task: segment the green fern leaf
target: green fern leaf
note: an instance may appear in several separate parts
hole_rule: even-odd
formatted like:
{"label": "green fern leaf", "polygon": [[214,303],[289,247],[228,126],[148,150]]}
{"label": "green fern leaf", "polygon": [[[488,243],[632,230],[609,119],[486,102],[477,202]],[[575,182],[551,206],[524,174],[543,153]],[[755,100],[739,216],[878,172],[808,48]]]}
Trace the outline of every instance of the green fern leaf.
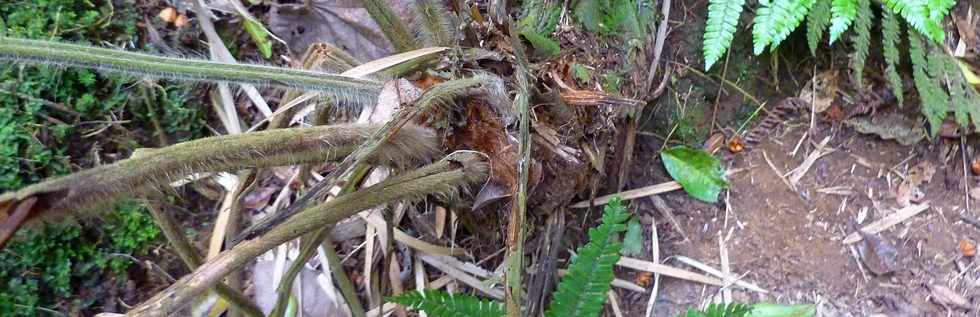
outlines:
{"label": "green fern leaf", "polygon": [[863,72],[869,51],[873,12],[871,8],[870,0],[858,0],[858,15],[854,22],[854,34],[851,38],[855,52],[851,55],[852,79],[853,83],[855,84],[859,91],[863,91],[864,87],[863,80]]}
{"label": "green fern leaf", "polygon": [[951,8],[955,5],[956,1],[954,0],[928,0],[926,4],[930,19],[938,23],[942,23],[941,22],[949,12]]}
{"label": "green fern leaf", "polygon": [[705,70],[709,70],[725,53],[730,46],[734,36],[740,15],[743,9],[744,4],[744,0],[711,0],[708,8],[709,12],[703,40],[703,52],[705,60]]}
{"label": "green fern leaf", "polygon": [[[947,105],[949,97],[940,85],[940,81],[930,74],[939,74],[942,67],[934,62],[927,62],[926,56],[926,48],[920,34],[913,32],[908,32],[909,36],[909,53],[912,64],[913,79],[921,101],[921,111],[929,123],[931,135],[933,136],[937,135],[942,122],[946,118],[948,111]],[[934,69],[938,65],[940,69]]]}
{"label": "green fern leaf", "polygon": [[945,77],[948,81],[949,95],[951,99],[950,103],[954,111],[957,124],[961,127],[969,127],[971,123],[975,126],[980,126],[980,93],[967,82],[955,58],[946,54],[938,54],[943,62]]}
{"label": "green fern leaf", "polygon": [[898,71],[901,58],[898,48],[899,42],[901,39],[901,28],[897,16],[886,8],[882,12],[882,49],[886,64],[885,72],[889,85],[894,96],[896,97],[899,107],[902,107],[904,103],[904,89],[902,79]]}
{"label": "green fern leaf", "polygon": [[690,309],[685,313],[677,316],[680,317],[743,317],[748,315],[752,310],[750,307],[743,304],[733,303],[727,304],[711,304],[703,311],[701,311]]}
{"label": "green fern leaf", "polygon": [[773,52],[777,46],[795,30],[814,4],[815,0],[760,0],[760,8],[758,9],[753,30],[754,53],[757,55],[761,53],[768,45]]}
{"label": "green fern leaf", "polygon": [[809,47],[813,56],[816,56],[816,50],[824,34],[825,29],[830,25],[831,19],[831,0],[817,0],[807,18],[807,38]]}
{"label": "green fern leaf", "polygon": [[619,240],[619,233],[626,230],[625,222],[630,216],[620,199],[616,198],[606,205],[602,218],[602,222],[599,226],[588,231],[589,242],[577,250],[578,254],[569,266],[568,273],[559,283],[557,292],[553,296],[553,300],[545,314],[548,317],[589,317],[598,316],[602,309],[606,300],[606,294],[614,277],[613,268],[620,258],[619,253],[622,246]]}
{"label": "green fern leaf", "polygon": [[[886,6],[895,13],[903,17],[912,28],[936,43],[942,43],[944,39],[945,34],[940,22],[948,11],[944,13],[942,9],[945,5],[941,4],[931,6],[926,2],[929,0],[883,0]],[[935,14],[937,17],[930,17]]]}
{"label": "green fern leaf", "polygon": [[393,297],[388,298],[389,301],[403,305],[413,310],[421,310],[434,317],[501,317],[506,315],[505,307],[499,302],[488,300],[483,300],[472,295],[458,294],[452,294],[439,290],[428,289],[420,292],[416,291],[407,292]]}
{"label": "green fern leaf", "polygon": [[833,0],[832,5],[832,19],[830,29],[830,43],[833,44],[850,26],[857,16],[858,10],[858,5],[857,0]]}

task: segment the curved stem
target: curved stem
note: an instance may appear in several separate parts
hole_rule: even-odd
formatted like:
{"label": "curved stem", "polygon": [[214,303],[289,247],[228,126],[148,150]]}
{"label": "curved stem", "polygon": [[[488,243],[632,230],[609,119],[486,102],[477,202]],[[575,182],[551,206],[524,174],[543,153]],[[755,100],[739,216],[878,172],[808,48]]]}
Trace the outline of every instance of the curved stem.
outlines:
{"label": "curved stem", "polygon": [[182,278],[163,291],[129,311],[127,316],[167,316],[180,309],[231,272],[241,268],[261,254],[279,245],[322,227],[330,225],[366,209],[390,202],[406,199],[415,199],[430,194],[448,194],[454,192],[460,186],[484,181],[487,170],[486,164],[478,153],[454,153],[440,161],[389,179],[381,183],[302,211],[259,237],[245,241],[198,268],[195,272]]}
{"label": "curved stem", "polygon": [[[163,148],[146,150],[138,152],[128,159],[35,184],[15,192],[0,194],[0,203],[20,201],[29,197],[38,197],[40,202],[28,219],[41,220],[56,219],[75,210],[89,211],[105,203],[122,198],[153,191],[163,185],[192,174],[321,162],[339,159],[348,155],[379,129],[379,125],[337,125],[307,128],[281,129],[234,135],[211,137],[182,143]],[[417,126],[408,126],[382,145],[383,149],[369,159],[380,164],[401,164],[426,161],[437,153],[436,147],[438,143],[431,131]]]}
{"label": "curved stem", "polygon": [[55,64],[122,72],[139,76],[151,76],[187,80],[218,82],[233,82],[257,85],[280,86],[321,91],[340,100],[358,102],[372,101],[380,92],[381,84],[375,81],[313,71],[251,64],[224,63],[193,59],[166,57],[82,45],[39,40],[0,37],[0,60]]}

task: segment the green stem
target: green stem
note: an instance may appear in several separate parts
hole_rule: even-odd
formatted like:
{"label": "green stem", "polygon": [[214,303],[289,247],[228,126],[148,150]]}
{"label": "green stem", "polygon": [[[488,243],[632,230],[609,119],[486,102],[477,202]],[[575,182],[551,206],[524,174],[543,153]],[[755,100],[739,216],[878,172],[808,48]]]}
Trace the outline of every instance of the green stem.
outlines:
{"label": "green stem", "polygon": [[409,34],[405,25],[397,16],[388,4],[383,0],[363,0],[364,7],[379,26],[380,29],[391,42],[397,51],[401,52],[405,52],[413,50],[417,48],[414,37]]}
{"label": "green stem", "polygon": [[330,269],[352,313],[353,317],[366,317],[366,313],[363,306],[358,297],[355,286],[349,278],[344,270],[340,259],[336,252],[334,243],[328,234],[323,240],[322,247],[324,247]]}
{"label": "green stem", "polygon": [[[201,259],[200,255],[179,228],[172,216],[164,211],[157,205],[153,203],[148,203],[148,208],[152,216],[166,238],[188,269],[194,270],[201,265]],[[223,283],[216,283],[213,289],[218,295],[247,315],[253,317],[264,317],[262,311],[243,294]]]}
{"label": "green stem", "polygon": [[380,91],[382,85],[376,81],[312,71],[251,64],[223,63],[219,62],[158,56],[82,45],[39,40],[0,37],[0,60],[28,62],[90,68],[120,72],[140,76],[152,76],[185,80],[217,82],[233,82],[257,85],[280,86],[321,91],[340,100],[358,102],[372,101]]}
{"label": "green stem", "polygon": [[[199,139],[162,148],[140,151],[128,159],[38,183],[13,192],[0,195],[0,203],[22,200],[36,195],[43,203],[43,210],[35,210],[32,214],[32,219],[49,220],[77,211],[92,211],[102,204],[138,194],[142,194],[191,174],[322,162],[340,159],[355,151],[358,146],[379,129],[378,125],[338,125],[307,128],[281,129],[234,135],[228,135]],[[437,153],[435,137],[428,129],[415,126],[402,128],[400,133],[380,146],[385,149],[369,157],[368,161],[383,164],[401,164],[426,161]]]}
{"label": "green stem", "polygon": [[531,143],[529,134],[531,111],[529,107],[530,87],[529,79],[530,77],[527,56],[517,34],[517,30],[512,24],[510,34],[514,48],[514,54],[516,58],[515,69],[515,77],[517,93],[514,102],[519,118],[519,143],[518,182],[515,200],[509,222],[507,248],[508,269],[505,274],[506,288],[505,297],[508,317],[523,317],[522,306],[523,291],[522,284],[527,196],[527,187],[530,162]]}

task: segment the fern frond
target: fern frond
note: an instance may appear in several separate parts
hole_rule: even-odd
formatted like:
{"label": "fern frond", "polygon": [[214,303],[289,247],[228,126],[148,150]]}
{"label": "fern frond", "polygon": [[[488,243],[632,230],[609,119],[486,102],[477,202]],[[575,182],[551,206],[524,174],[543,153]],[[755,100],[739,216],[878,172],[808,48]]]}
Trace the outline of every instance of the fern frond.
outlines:
{"label": "fern frond", "polygon": [[863,72],[869,51],[873,13],[871,6],[870,0],[858,0],[858,15],[854,22],[854,34],[851,38],[854,48],[854,52],[851,56],[852,78],[853,83],[855,84],[859,91],[863,91],[864,87],[863,82]]}
{"label": "fern frond", "polygon": [[883,8],[882,13],[882,49],[886,64],[885,72],[889,85],[894,96],[896,97],[899,107],[902,107],[904,103],[904,89],[902,79],[898,71],[898,67],[901,61],[901,57],[898,48],[899,43],[901,39],[901,27],[897,16],[887,8]]}
{"label": "fern frond", "polygon": [[732,303],[726,304],[711,304],[703,311],[701,311],[690,309],[685,314],[677,315],[680,317],[743,317],[748,315],[752,310],[752,308],[744,304]]}
{"label": "fern frond", "polygon": [[926,118],[930,126],[930,132],[932,136],[937,135],[942,122],[947,115],[948,110],[947,105],[949,97],[940,85],[939,81],[929,74],[935,74],[941,71],[933,68],[937,65],[930,65],[935,63],[927,61],[926,48],[921,36],[917,33],[913,32],[907,32],[909,40],[909,53],[912,64],[913,77],[914,83],[919,94],[921,103],[921,111]]}
{"label": "fern frond", "polygon": [[506,311],[504,307],[501,303],[490,300],[484,300],[471,295],[461,294],[452,294],[439,290],[428,289],[423,291],[412,291],[388,298],[389,301],[400,304],[414,310],[420,310],[433,317],[501,317],[506,315]]}
{"label": "fern frond", "polygon": [[965,128],[971,125],[980,126],[980,93],[969,84],[964,77],[957,60],[953,57],[946,54],[938,54],[943,61],[945,76],[949,90],[950,102],[954,112],[957,124],[961,127]]}
{"label": "fern frond", "polygon": [[828,25],[830,25],[832,14],[831,8],[832,0],[817,0],[807,18],[807,38],[809,47],[813,56],[816,56],[816,51]]}
{"label": "fern frond", "polygon": [[731,45],[744,4],[744,0],[710,0],[708,18],[706,23],[703,41],[703,51],[705,62],[705,70],[709,70],[725,53]]}
{"label": "fern frond", "polygon": [[858,10],[858,5],[857,0],[833,0],[832,5],[832,20],[830,28],[830,34],[829,41],[832,44],[848,29],[857,16]]}
{"label": "fern frond", "polygon": [[451,15],[442,3],[442,1],[430,0],[416,0],[416,11],[418,15],[415,29],[422,43],[427,46],[449,46],[454,43],[456,34],[455,29],[450,22]]}
{"label": "fern frond", "polygon": [[[929,5],[928,1],[935,1],[933,0],[883,0],[886,6],[895,13],[903,17],[912,28],[936,43],[942,43],[945,37],[944,31],[940,23],[943,17],[948,13],[948,9],[944,13],[942,9],[946,4],[938,4],[934,6]],[[932,17],[934,11],[936,16]],[[942,2],[947,0],[938,0]]]}
{"label": "fern frond", "polygon": [[577,250],[578,254],[569,266],[568,273],[559,283],[558,290],[553,296],[553,300],[545,314],[548,317],[587,317],[598,316],[603,307],[614,276],[613,268],[620,258],[619,253],[622,246],[618,234],[626,230],[625,222],[631,215],[622,204],[622,200],[616,198],[606,205],[600,225],[588,231],[589,242]]}
{"label": "fern frond", "polygon": [[929,14],[929,18],[937,23],[941,23],[941,22],[949,12],[952,7],[955,6],[956,0],[927,0],[926,6]]}
{"label": "fern frond", "polygon": [[816,0],[761,0],[759,9],[756,16],[753,31],[754,53],[757,55],[761,53],[768,45],[773,52],[783,40],[788,37],[791,32],[797,28]]}

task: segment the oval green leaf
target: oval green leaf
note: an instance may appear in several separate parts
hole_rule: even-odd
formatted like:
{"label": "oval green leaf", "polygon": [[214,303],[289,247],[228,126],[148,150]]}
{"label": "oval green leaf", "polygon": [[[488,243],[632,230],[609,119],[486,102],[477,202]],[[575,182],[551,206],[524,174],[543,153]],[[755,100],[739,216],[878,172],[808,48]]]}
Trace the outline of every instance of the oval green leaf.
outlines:
{"label": "oval green leaf", "polygon": [[711,203],[717,202],[721,189],[729,187],[721,161],[707,152],[681,146],[669,149],[661,152],[661,157],[666,168],[671,177],[678,182],[689,195],[699,200]]}

